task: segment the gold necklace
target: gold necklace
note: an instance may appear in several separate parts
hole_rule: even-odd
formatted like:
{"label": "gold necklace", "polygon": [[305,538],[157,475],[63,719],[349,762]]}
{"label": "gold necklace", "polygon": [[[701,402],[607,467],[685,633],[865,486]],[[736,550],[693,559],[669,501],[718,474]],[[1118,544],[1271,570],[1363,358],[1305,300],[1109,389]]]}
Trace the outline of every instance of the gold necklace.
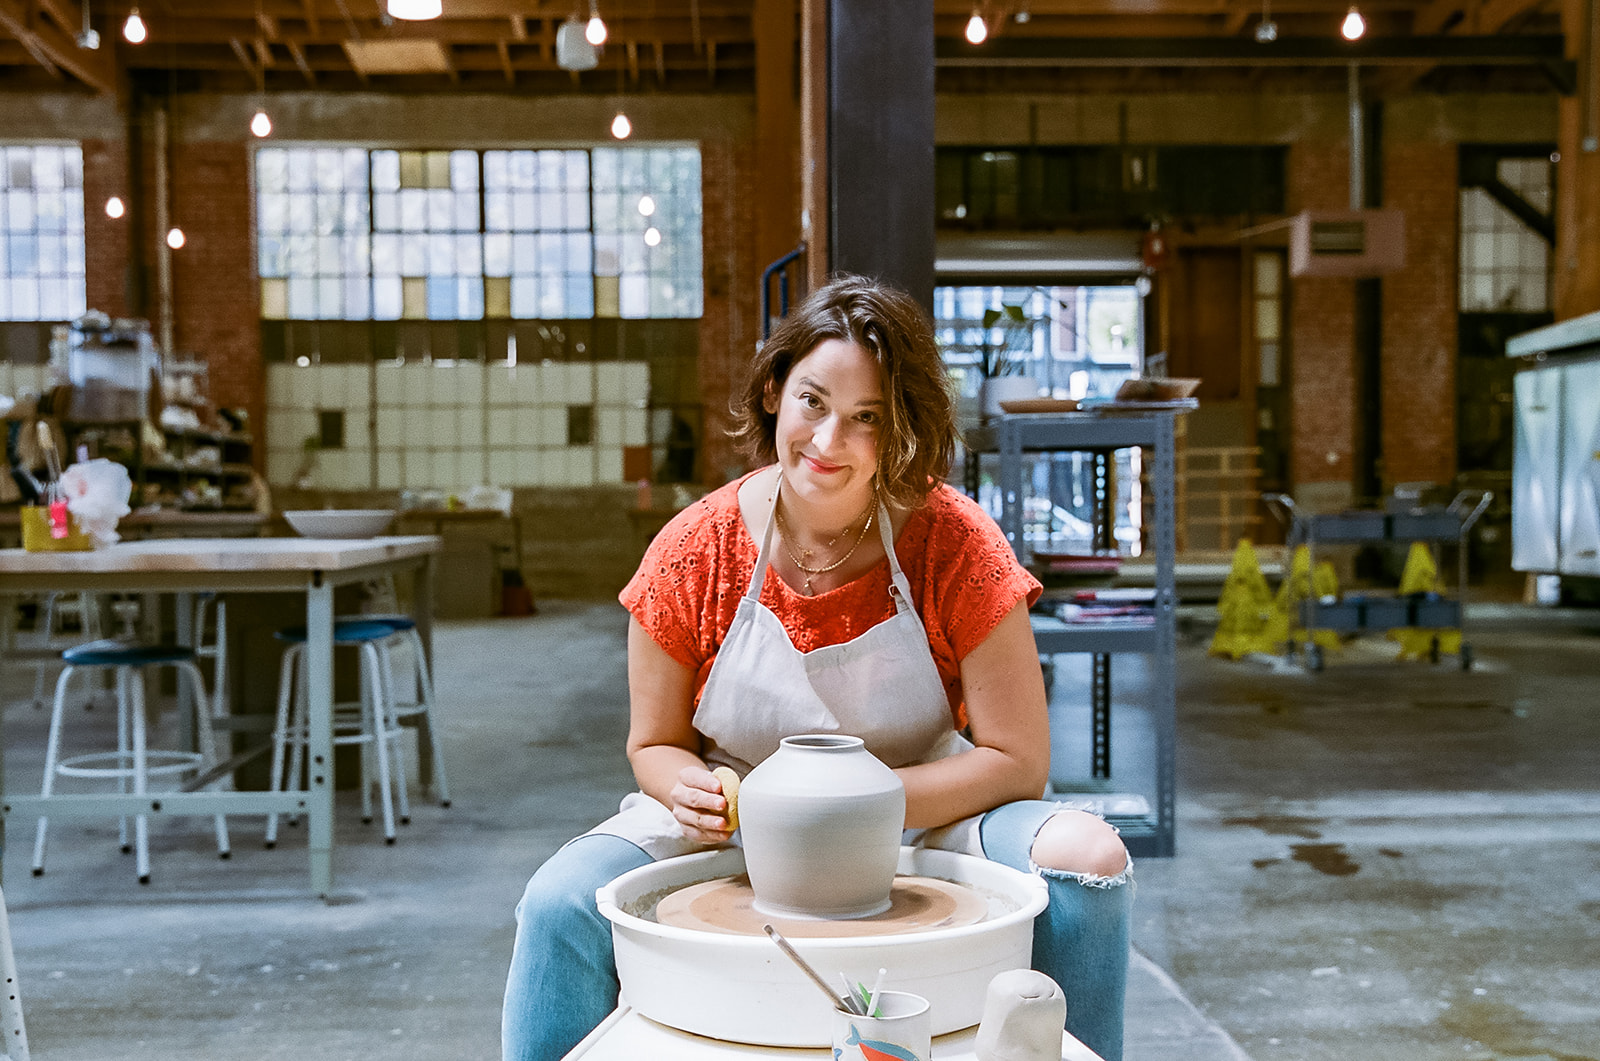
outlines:
{"label": "gold necklace", "polygon": [[[866,519],[849,550],[836,561],[821,567],[808,567],[794,552],[794,538],[782,516],[781,507],[775,509],[775,515],[786,552],[794,564],[805,576],[804,594],[808,596],[813,595],[812,583],[815,576],[832,571],[847,561],[859,547],[872,523],[875,515],[876,496],[865,511]],[[830,549],[848,530],[848,526],[825,545]],[[809,558],[813,551],[801,548],[802,554]]]}

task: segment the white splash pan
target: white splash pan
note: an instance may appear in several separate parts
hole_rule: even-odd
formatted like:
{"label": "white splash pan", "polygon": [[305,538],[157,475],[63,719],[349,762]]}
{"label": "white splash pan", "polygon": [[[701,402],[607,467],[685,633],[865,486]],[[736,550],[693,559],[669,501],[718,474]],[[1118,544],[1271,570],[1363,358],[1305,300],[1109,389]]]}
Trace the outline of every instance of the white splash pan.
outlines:
{"label": "white splash pan", "polygon": [[[663,925],[647,918],[660,898],[689,885],[745,872],[742,849],[724,848],[665,860],[628,872],[596,892],[599,912],[611,921],[623,1001],[657,1023],[715,1039],[768,1046],[813,1047],[830,1045],[829,1004],[817,987],[765,936],[736,936]],[[1047,905],[1047,887],[1042,879],[978,857],[904,846],[897,873],[937,878],[974,888],[990,899],[987,919],[967,926],[867,938],[790,938],[795,949],[832,984],[839,975],[871,985],[879,967],[888,969],[887,985],[929,998],[935,1037],[978,1024],[981,1018],[988,982],[1001,971],[1029,967],[1033,919]]]}

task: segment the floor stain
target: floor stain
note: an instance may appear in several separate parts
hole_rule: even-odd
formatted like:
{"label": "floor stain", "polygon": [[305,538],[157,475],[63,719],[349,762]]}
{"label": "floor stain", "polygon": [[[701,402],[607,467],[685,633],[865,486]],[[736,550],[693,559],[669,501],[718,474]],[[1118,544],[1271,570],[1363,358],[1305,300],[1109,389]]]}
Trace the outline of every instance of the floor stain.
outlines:
{"label": "floor stain", "polygon": [[1392,858],[1404,858],[1404,853],[1396,849],[1380,847],[1377,851],[1382,855]]}
{"label": "floor stain", "polygon": [[1474,998],[1457,1002],[1439,1016],[1440,1025],[1455,1033],[1478,1041],[1505,1058],[1549,1056],[1561,1061],[1596,1061],[1591,1056],[1563,1051],[1544,1041],[1547,1031],[1539,1022],[1531,1019],[1515,1006],[1484,999]]}
{"label": "floor stain", "polygon": [[1277,858],[1259,858],[1252,860],[1252,866],[1257,869],[1263,869],[1277,864],[1284,860]]}
{"label": "floor stain", "polygon": [[1335,876],[1347,876],[1356,874],[1360,869],[1360,865],[1349,858],[1343,844],[1333,843],[1329,844],[1291,844],[1292,859],[1305,863],[1322,873]]}
{"label": "floor stain", "polygon": [[1252,826],[1269,835],[1282,835],[1295,836],[1304,839],[1320,839],[1322,835],[1319,829],[1326,819],[1267,814],[1248,817],[1229,817],[1222,820],[1224,825]]}
{"label": "floor stain", "polygon": [[1509,712],[1510,708],[1506,705],[1489,700],[1458,700],[1442,699],[1438,700],[1411,700],[1411,707],[1426,710],[1464,710],[1468,711],[1493,709],[1498,708],[1503,712]]}
{"label": "floor stain", "polygon": [[1585,915],[1600,921],[1600,902],[1592,901],[1587,901],[1578,904],[1578,910]]}

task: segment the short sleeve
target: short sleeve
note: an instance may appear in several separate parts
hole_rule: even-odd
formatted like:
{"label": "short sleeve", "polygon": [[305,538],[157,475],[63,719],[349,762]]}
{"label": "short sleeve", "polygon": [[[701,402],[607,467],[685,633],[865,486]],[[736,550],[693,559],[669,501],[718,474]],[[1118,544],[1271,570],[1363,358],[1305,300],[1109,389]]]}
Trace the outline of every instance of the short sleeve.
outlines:
{"label": "short sleeve", "polygon": [[[673,659],[698,672],[714,653],[717,644],[714,628],[718,614],[720,558],[727,547],[728,527],[724,491],[717,491],[677,514],[654,536],[635,574],[618,596],[620,601],[652,639]],[[736,500],[731,517],[738,519]]]}
{"label": "short sleeve", "polygon": [[941,619],[944,637],[957,663],[987,638],[1003,618],[1022,602],[1033,605],[1043,592],[1040,582],[1020,564],[997,524],[979,505],[963,495],[949,489],[939,501],[929,539],[930,570],[938,574],[929,588],[934,598],[925,610]]}

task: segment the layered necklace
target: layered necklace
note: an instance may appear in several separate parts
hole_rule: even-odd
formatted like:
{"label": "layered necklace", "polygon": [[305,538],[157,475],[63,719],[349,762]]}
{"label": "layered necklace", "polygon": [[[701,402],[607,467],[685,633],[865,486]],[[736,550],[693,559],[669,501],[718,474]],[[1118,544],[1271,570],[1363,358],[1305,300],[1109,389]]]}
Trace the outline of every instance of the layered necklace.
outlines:
{"label": "layered necklace", "polygon": [[[812,550],[799,547],[798,539],[790,530],[783,516],[781,503],[775,511],[778,528],[789,558],[805,577],[804,593],[808,596],[814,595],[812,582],[816,576],[833,571],[849,560],[865,538],[876,514],[877,500],[875,492],[866,509],[840,532],[822,546],[823,550],[831,550],[850,530],[857,520],[864,518],[862,525],[849,549],[838,559],[823,566],[813,567],[806,563],[814,554]],[[800,555],[795,555],[798,547]]]}

